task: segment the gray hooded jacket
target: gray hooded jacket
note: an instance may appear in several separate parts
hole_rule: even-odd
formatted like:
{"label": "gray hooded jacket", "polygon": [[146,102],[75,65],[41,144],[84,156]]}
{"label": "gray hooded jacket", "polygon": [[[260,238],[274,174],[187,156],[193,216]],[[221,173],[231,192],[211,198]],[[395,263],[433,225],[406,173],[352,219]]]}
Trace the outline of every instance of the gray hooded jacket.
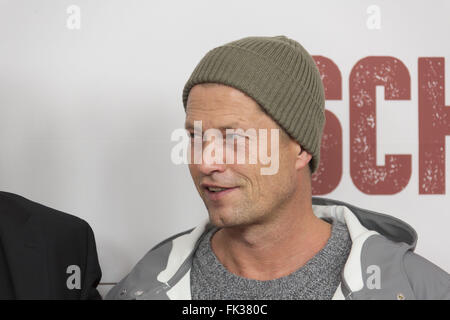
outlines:
{"label": "gray hooded jacket", "polygon": [[[337,219],[347,225],[352,241],[352,246],[349,256],[341,273],[341,281],[333,297],[334,300],[389,299],[450,299],[450,275],[429,261],[414,252],[417,240],[417,234],[413,228],[406,223],[392,216],[360,208],[341,201],[324,198],[312,197],[312,207],[315,215],[320,218]],[[201,237],[211,226],[208,219],[195,228],[175,235],[163,241],[150,250],[138,263],[128,275],[109,291],[105,299],[191,299],[190,280],[190,273],[193,255]]]}

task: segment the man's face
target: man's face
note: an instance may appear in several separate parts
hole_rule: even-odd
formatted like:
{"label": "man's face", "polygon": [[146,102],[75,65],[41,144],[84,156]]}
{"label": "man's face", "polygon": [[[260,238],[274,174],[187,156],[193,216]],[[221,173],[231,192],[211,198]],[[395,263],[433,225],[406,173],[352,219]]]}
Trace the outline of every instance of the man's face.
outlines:
{"label": "man's face", "polygon": [[[295,162],[300,149],[299,145],[284,132],[260,107],[254,100],[235,88],[219,84],[201,84],[193,87],[190,92],[187,103],[186,112],[186,129],[191,133],[191,157],[189,169],[196,187],[208,210],[210,221],[218,227],[228,227],[262,223],[274,218],[273,213],[291,198],[297,189],[298,179],[298,173],[295,167]],[[233,163],[227,163],[225,154],[228,149],[224,147],[222,163],[205,161],[207,144],[214,143],[214,140],[203,142],[203,156],[201,164],[195,164],[192,157],[194,144],[194,121],[202,121],[202,133],[211,128],[220,129],[225,140],[226,134],[225,128],[246,130],[252,128],[256,130],[259,150],[259,129],[267,129],[267,154],[271,154],[271,129],[278,129],[279,137],[278,142],[279,166],[278,173],[271,175],[262,175],[260,169],[269,165],[262,164],[258,155],[256,164],[249,163],[249,137],[245,138],[245,164],[237,163],[236,154]],[[209,190],[205,184],[228,188],[218,193]]]}

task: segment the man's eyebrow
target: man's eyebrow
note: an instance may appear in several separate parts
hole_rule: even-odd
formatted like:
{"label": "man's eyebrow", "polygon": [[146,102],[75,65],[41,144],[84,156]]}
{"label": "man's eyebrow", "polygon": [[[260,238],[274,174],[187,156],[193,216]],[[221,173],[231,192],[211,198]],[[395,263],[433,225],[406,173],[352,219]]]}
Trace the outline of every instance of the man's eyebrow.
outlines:
{"label": "man's eyebrow", "polygon": [[[232,122],[232,123],[220,126],[216,128],[222,131],[226,130],[227,129],[242,129],[246,130],[242,127],[242,125],[236,122]],[[189,130],[190,129],[194,129],[194,127],[192,123],[187,123],[186,121],[185,125],[185,129]]]}

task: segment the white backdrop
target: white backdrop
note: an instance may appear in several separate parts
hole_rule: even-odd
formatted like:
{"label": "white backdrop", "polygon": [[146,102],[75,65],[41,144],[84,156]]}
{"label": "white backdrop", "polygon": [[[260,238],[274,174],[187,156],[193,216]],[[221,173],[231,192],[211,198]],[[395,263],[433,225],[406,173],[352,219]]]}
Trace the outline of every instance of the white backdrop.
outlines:
{"label": "white backdrop", "polygon": [[[450,80],[450,44],[448,40],[450,1],[316,1],[245,1],[239,0],[217,1],[157,1],[1,0],[0,9],[0,190],[16,193],[35,201],[87,220],[94,230],[103,274],[102,283],[114,283],[121,279],[150,248],[165,237],[195,226],[208,213],[194,187],[186,165],[173,165],[169,155],[175,143],[170,140],[171,131],[183,127],[184,119],[181,91],[194,67],[208,50],[227,42],[251,35],[272,36],[283,34],[300,42],[311,54],[324,56],[334,61],[342,75],[342,99],[326,102],[326,108],[334,113],[342,126],[343,148],[343,173],[338,186],[325,196],[395,216],[411,224],[420,234],[416,252],[450,272],[450,193],[447,187],[443,194],[419,194],[418,113],[418,57],[445,57],[445,78]],[[406,101],[385,101],[383,91],[377,88],[377,164],[384,165],[384,154],[411,154],[412,168],[409,183],[402,191],[392,195],[367,195],[354,185],[350,175],[349,75],[354,65],[365,56],[395,56],[404,63],[411,77],[411,99]],[[449,185],[450,151],[449,136],[445,136],[444,154],[446,167],[445,182]],[[450,85],[445,82],[445,105],[449,105]],[[77,25],[72,5],[80,10],[80,29]],[[101,289],[103,293],[111,286],[105,285]]]}

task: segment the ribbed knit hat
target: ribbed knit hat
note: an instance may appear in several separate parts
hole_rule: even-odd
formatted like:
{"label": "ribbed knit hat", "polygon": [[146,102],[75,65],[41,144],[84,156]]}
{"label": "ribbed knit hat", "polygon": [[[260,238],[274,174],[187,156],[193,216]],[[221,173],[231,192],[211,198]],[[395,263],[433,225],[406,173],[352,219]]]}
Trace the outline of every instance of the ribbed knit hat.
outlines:
{"label": "ribbed knit hat", "polygon": [[189,92],[194,85],[201,83],[219,83],[233,87],[243,92],[256,101],[269,116],[273,119],[294,139],[307,151],[312,155],[310,166],[313,173],[317,170],[320,159],[320,147],[325,120],[324,101],[324,90],[319,72],[312,57],[299,43],[282,35],[271,37],[253,36],[230,42],[209,51],[198,64],[183,89],[183,103],[186,110]]}

